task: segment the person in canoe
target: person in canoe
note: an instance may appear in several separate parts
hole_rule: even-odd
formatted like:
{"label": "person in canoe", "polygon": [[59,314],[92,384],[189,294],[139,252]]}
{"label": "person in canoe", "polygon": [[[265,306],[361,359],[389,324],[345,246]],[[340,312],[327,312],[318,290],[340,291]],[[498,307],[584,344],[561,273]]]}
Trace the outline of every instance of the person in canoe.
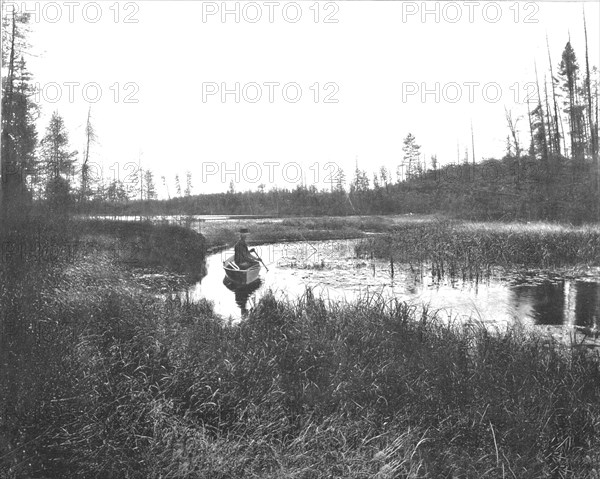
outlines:
{"label": "person in canoe", "polygon": [[254,248],[248,249],[246,241],[249,232],[247,228],[241,228],[240,231],[240,237],[239,241],[235,244],[234,251],[234,261],[240,269],[247,269],[259,263],[256,257],[252,256],[251,253],[256,253]]}

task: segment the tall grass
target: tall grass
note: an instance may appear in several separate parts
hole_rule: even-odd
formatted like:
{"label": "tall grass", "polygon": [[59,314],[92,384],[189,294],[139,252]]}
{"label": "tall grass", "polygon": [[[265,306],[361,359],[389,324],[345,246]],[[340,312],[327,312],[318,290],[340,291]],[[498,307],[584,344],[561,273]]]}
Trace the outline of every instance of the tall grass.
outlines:
{"label": "tall grass", "polygon": [[[328,303],[307,291],[303,297],[289,303],[267,293],[241,324],[232,327],[214,315],[210,303],[158,298],[142,289],[107,251],[86,251],[84,256],[46,263],[29,263],[0,285],[1,318],[17,328],[2,356],[12,369],[2,375],[3,414],[0,438],[0,477],[144,478],[321,477],[435,478],[446,477],[594,477],[600,467],[600,359],[585,350],[569,348],[518,328],[493,331],[480,326],[448,323],[399,301],[386,302],[372,295],[351,303]],[[2,265],[1,274],[8,275],[9,264]]]}
{"label": "tall grass", "polygon": [[[90,220],[75,222],[82,247],[90,248],[94,250],[108,248],[118,261],[133,266],[148,268],[157,268],[186,275],[190,281],[198,281],[205,273],[204,261],[206,248],[205,239],[202,235],[187,228],[175,225],[163,224],[154,224],[148,222],[115,221],[105,220]],[[100,238],[104,238],[103,244]]]}
{"label": "tall grass", "polygon": [[492,267],[525,268],[557,268],[577,265],[600,266],[600,230],[596,227],[575,227],[539,224],[531,225],[520,224],[472,223],[445,221],[398,224],[390,234],[363,240],[357,247],[357,254],[375,256],[411,264],[429,264],[435,276],[449,275],[473,278],[490,271]]}
{"label": "tall grass", "polygon": [[[86,224],[62,219],[51,218],[22,223],[18,229],[0,231],[0,365],[0,464],[0,477],[24,477],[19,473],[2,471],[18,471],[29,464],[44,464],[44,470],[56,460],[49,456],[42,457],[43,444],[53,444],[54,440],[42,426],[56,419],[54,407],[68,405],[64,393],[72,387],[72,372],[79,367],[73,352],[81,337],[93,327],[102,328],[119,316],[103,314],[108,298],[118,296],[121,303],[128,294],[149,295],[132,281],[124,266],[133,264],[146,267],[162,267],[193,278],[202,274],[204,247],[201,236],[187,230],[170,227],[152,229],[147,225],[120,225],[105,223]],[[30,446],[19,451],[23,441]]]}
{"label": "tall grass", "polygon": [[97,287],[87,300],[56,303],[42,311],[64,338],[37,351],[58,370],[49,379],[29,375],[35,395],[18,411],[19,437],[5,465],[4,477],[178,477],[591,477],[600,460],[600,372],[598,359],[517,330],[493,331],[439,321],[427,314],[418,315],[404,303],[365,298],[353,304],[330,304],[308,293],[296,302],[282,302],[267,294],[240,326],[230,326],[213,317],[209,305],[173,300],[162,302],[140,292]]}
{"label": "tall grass", "polygon": [[380,233],[392,231],[396,225],[407,223],[419,223],[431,221],[431,217],[417,216],[349,216],[347,217],[297,217],[281,219],[255,220],[246,219],[233,222],[210,222],[201,223],[200,230],[206,238],[209,248],[218,249],[226,245],[232,245],[238,240],[239,236],[238,232],[240,228],[248,228],[250,232],[250,242],[256,244],[275,243],[293,241],[312,241],[363,238],[368,233]]}

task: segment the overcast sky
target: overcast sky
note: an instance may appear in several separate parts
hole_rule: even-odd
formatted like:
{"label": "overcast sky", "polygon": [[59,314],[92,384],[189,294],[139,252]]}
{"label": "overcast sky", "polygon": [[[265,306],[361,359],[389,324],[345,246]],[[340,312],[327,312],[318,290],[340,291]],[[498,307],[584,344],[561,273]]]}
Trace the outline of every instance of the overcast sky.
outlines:
{"label": "overcast sky", "polygon": [[[233,179],[237,190],[266,186],[295,187],[300,179],[323,187],[328,176],[338,165],[351,177],[355,162],[370,174],[384,165],[394,172],[402,157],[402,140],[411,131],[427,159],[436,153],[441,164],[455,162],[471,144],[471,121],[474,129],[476,159],[503,156],[507,132],[504,108],[512,110],[514,116],[527,115],[526,96],[535,94],[534,61],[541,81],[548,73],[547,34],[555,72],[569,35],[582,67],[584,63],[583,6],[587,17],[591,65],[599,65],[599,2],[277,2],[205,2],[187,1],[85,2],[28,2],[32,12],[29,67],[41,89],[38,100],[42,110],[39,127],[40,138],[54,109],[66,119],[72,147],[82,151],[88,103],[92,105],[92,119],[99,139],[92,151],[92,161],[102,166],[105,177],[117,173],[125,180],[141,156],[142,167],[152,169],[158,179],[165,174],[172,196],[174,175],[192,171],[194,193],[225,191]],[[519,122],[523,143],[529,143],[527,116]],[[223,98],[223,86],[230,91]]]}

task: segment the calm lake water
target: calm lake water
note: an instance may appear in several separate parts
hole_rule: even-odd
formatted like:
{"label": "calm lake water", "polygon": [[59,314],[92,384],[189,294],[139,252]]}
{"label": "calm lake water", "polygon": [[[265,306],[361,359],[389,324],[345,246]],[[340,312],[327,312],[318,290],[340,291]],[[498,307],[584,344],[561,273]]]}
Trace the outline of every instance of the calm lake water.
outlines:
{"label": "calm lake water", "polygon": [[198,231],[201,227],[201,224],[207,222],[234,222],[244,220],[261,220],[271,222],[280,222],[284,219],[274,217],[267,215],[163,215],[143,216],[143,217],[132,215],[82,215],[78,218],[108,220],[131,221],[139,221],[142,219],[149,219],[153,222],[158,223],[165,223],[183,225],[190,227]]}
{"label": "calm lake water", "polygon": [[444,279],[440,281],[434,279],[426,265],[419,268],[404,264],[395,264],[392,279],[389,262],[357,258],[354,249],[358,240],[326,241],[264,245],[256,248],[269,270],[262,269],[260,283],[249,289],[234,291],[224,283],[223,261],[233,253],[230,249],[207,257],[207,275],[189,290],[189,294],[196,299],[204,297],[214,302],[215,311],[224,317],[239,320],[267,290],[271,289],[279,296],[294,300],[305,292],[306,287],[313,288],[314,294],[333,301],[345,300],[350,302],[361,296],[377,294],[386,299],[397,298],[421,308],[425,305],[441,317],[460,320],[475,319],[488,324],[502,325],[516,322],[528,326],[579,326],[593,329],[600,326],[600,275],[582,278],[569,278],[543,273],[528,273],[505,275],[498,273],[480,281]]}

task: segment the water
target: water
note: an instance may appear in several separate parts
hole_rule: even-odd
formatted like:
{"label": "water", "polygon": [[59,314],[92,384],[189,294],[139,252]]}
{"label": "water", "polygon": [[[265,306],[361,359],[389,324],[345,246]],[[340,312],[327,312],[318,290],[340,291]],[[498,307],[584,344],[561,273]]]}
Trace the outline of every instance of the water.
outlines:
{"label": "water", "polygon": [[243,220],[258,220],[258,219],[272,223],[280,222],[284,219],[274,217],[267,215],[215,215],[210,214],[206,215],[155,215],[151,216],[127,215],[82,215],[78,218],[108,220],[131,221],[139,221],[142,219],[150,219],[156,223],[165,223],[174,224],[191,227],[197,231],[201,228],[201,223],[208,222],[237,222]]}
{"label": "water", "polygon": [[590,330],[600,327],[600,275],[583,278],[568,278],[541,272],[504,275],[498,272],[482,281],[451,279],[436,280],[425,265],[418,267],[405,264],[395,264],[393,279],[389,262],[355,257],[354,248],[357,240],[273,244],[255,248],[269,269],[261,272],[261,282],[240,291],[223,282],[224,274],[222,262],[233,253],[227,250],[207,257],[207,275],[189,291],[193,298],[205,297],[213,301],[217,313],[224,317],[239,320],[269,288],[279,296],[293,300],[303,294],[307,286],[326,299],[352,301],[361,296],[377,294],[386,299],[397,298],[436,313],[441,317],[459,320],[475,319],[486,324],[503,325],[517,322],[526,326],[562,326],[586,328]]}

